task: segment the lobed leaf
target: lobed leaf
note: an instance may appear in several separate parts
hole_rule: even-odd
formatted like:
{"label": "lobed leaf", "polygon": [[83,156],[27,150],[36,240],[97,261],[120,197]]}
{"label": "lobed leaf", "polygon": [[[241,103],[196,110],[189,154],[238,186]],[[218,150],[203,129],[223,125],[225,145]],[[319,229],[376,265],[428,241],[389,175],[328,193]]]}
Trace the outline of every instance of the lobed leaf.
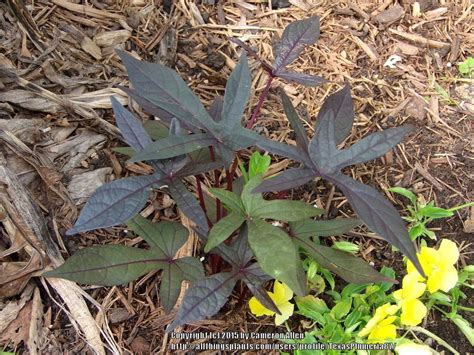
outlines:
{"label": "lobed leaf", "polygon": [[74,226],[65,233],[71,235],[100,228],[105,228],[117,225],[126,221],[139,212],[146,202],[149,196],[152,186],[163,182],[160,173],[148,176],[132,177],[111,182],[100,187],[93,193],[82,210]]}
{"label": "lobed leaf", "polygon": [[216,96],[211,104],[209,108],[209,114],[213,119],[214,121],[218,123],[221,121],[222,117],[223,103],[224,105],[223,98],[220,96]]}
{"label": "lobed leaf", "polygon": [[136,94],[148,101],[152,104],[168,112],[185,124],[190,125],[196,128],[204,128],[208,130],[212,127],[214,123],[197,96],[192,92],[182,78],[174,71],[158,63],[150,63],[140,61],[123,51],[119,50],[117,52],[125,66],[131,82],[134,88]]}
{"label": "lobed leaf", "polygon": [[216,197],[231,211],[239,212],[243,214],[244,212],[244,207],[241,200],[239,196],[238,196],[233,192],[220,188],[209,188],[209,191]]}
{"label": "lobed leaf", "polygon": [[234,287],[237,280],[235,273],[226,273],[215,274],[195,282],[191,284],[183,299],[182,304],[173,322],[167,327],[166,331],[171,332],[177,327],[185,324],[195,322],[211,316],[217,313],[226,302]]}
{"label": "lobed leaf", "polygon": [[181,285],[184,280],[186,280],[194,282],[205,277],[204,270],[201,262],[197,258],[189,257],[183,257],[167,264],[163,267],[163,272],[161,278],[160,290],[159,295],[161,304],[164,308],[166,313],[169,313],[176,303],[181,291]]}
{"label": "lobed leaf", "polygon": [[206,216],[204,212],[195,197],[188,191],[186,187],[181,181],[177,180],[172,182],[168,187],[169,192],[171,196],[178,206],[184,215],[196,224],[197,229],[201,235],[207,235],[209,228],[207,222]]}
{"label": "lobed leaf", "polygon": [[295,237],[293,240],[300,246],[306,250],[317,262],[322,267],[330,270],[338,275],[346,281],[351,283],[355,283],[386,282],[398,283],[397,281],[383,275],[378,272],[367,263],[361,259],[351,254],[325,246],[315,244],[308,239],[306,239],[299,237]]}
{"label": "lobed leaf", "polygon": [[228,132],[232,131],[236,125],[240,125],[240,121],[249,98],[251,85],[251,81],[250,72],[246,55],[244,52],[241,56],[239,61],[235,68],[232,72],[226,84],[224,100],[222,111],[222,124],[225,125]]}
{"label": "lobed leaf", "polygon": [[351,96],[349,85],[345,85],[342,89],[329,96],[322,105],[317,117],[317,126],[321,122],[326,115],[330,114],[334,121],[334,137],[336,145],[340,144],[348,135],[351,131],[354,118],[354,108]]}
{"label": "lobed leaf", "polygon": [[392,128],[379,132],[373,133],[359,141],[350,147],[340,152],[337,157],[338,167],[341,169],[347,166],[365,162],[376,158],[385,154],[402,141],[405,136],[414,128],[410,125],[400,126],[401,127]]}
{"label": "lobed leaf", "polygon": [[263,202],[257,205],[255,205],[253,210],[248,212],[252,217],[264,219],[268,218],[281,221],[296,221],[325,213],[325,209],[316,208],[302,201],[282,200],[273,200],[269,201],[263,200]]}
{"label": "lobed leaf", "polygon": [[422,269],[416,256],[416,252],[415,247],[408,234],[405,224],[394,207],[374,189],[368,186],[358,182],[340,173],[325,177],[340,188],[348,199],[354,210],[370,229],[378,234],[387,241],[396,247],[410,259],[421,273]]}
{"label": "lobed leaf", "polygon": [[314,16],[307,19],[296,21],[291,23],[285,28],[281,38],[279,41],[274,42],[273,47],[273,51],[275,59],[273,66],[273,74],[277,76],[281,71],[298,57],[303,50],[304,46],[314,44],[319,37],[320,32],[319,23],[319,17]]}
{"label": "lobed leaf", "polygon": [[284,70],[280,70],[277,76],[290,82],[294,82],[309,87],[315,87],[320,86],[328,82],[327,80],[319,76],[302,73]]}
{"label": "lobed leaf", "polygon": [[358,219],[348,218],[336,218],[338,219],[326,220],[318,220],[306,219],[290,223],[290,231],[293,236],[301,238],[317,237],[319,236],[323,237],[343,235],[362,223],[362,221]]}
{"label": "lobed leaf", "polygon": [[116,123],[126,143],[130,146],[136,151],[140,151],[153,141],[145,130],[144,127],[140,121],[136,119],[132,113],[126,109],[122,105],[115,97],[111,96],[111,101],[113,110],[115,115]]}
{"label": "lobed leaf", "polygon": [[53,270],[42,275],[48,277],[56,277],[87,284],[108,286],[125,284],[153,270],[161,268],[166,260],[162,258],[157,258],[150,250],[146,250],[118,245],[107,245],[103,246],[94,246],[82,249],[77,252],[67,259],[65,263]]}
{"label": "lobed leaf", "polygon": [[305,129],[294,107],[289,98],[282,90],[280,94],[282,101],[283,107],[287,118],[290,123],[291,127],[293,128],[296,139],[297,146],[303,151],[307,152],[307,148],[309,143]]}
{"label": "lobed leaf", "polygon": [[215,138],[211,135],[206,133],[200,133],[191,135],[179,136],[171,135],[166,138],[161,139],[150,144],[145,148],[133,156],[130,162],[137,162],[147,160],[156,160],[170,158],[195,151],[201,148],[215,144],[216,142]]}
{"label": "lobed leaf", "polygon": [[254,193],[259,193],[275,191],[280,191],[287,190],[298,187],[305,184],[310,181],[315,177],[315,173],[311,169],[305,168],[292,168],[284,171],[275,176],[265,180],[252,191]]}
{"label": "lobed leaf", "polygon": [[285,232],[278,228],[259,220],[254,220],[248,223],[249,230],[248,235],[249,244],[254,253],[259,265],[265,273],[285,283],[298,295],[302,296],[306,294],[305,277],[298,252],[289,236]]}
{"label": "lobed leaf", "polygon": [[207,253],[221,243],[227,239],[234,231],[238,229],[245,220],[245,216],[238,212],[232,212],[217,222],[212,228],[209,233],[207,241],[204,250]]}
{"label": "lobed leaf", "polygon": [[139,214],[127,222],[128,228],[135,232],[147,242],[151,247],[160,249],[163,255],[169,258],[173,258],[179,249],[184,245],[188,238],[188,232],[186,228],[180,224],[171,222],[163,221],[159,223],[154,223]]}

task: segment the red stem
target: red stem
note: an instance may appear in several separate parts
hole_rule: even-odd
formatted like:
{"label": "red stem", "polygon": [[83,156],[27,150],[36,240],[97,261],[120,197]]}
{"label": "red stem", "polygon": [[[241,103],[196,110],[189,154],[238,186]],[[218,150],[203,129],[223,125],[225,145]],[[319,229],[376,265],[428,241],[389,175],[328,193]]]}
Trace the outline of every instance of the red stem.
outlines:
{"label": "red stem", "polygon": [[269,93],[270,88],[274,78],[274,76],[270,73],[268,80],[264,89],[260,95],[257,104],[254,109],[252,113],[252,115],[249,121],[246,126],[247,129],[252,129],[257,120],[257,117],[264,102]]}
{"label": "red stem", "polygon": [[212,223],[209,218],[207,214],[207,210],[205,204],[205,202],[202,189],[201,181],[201,177],[198,175],[195,176],[196,180],[197,190],[198,193],[199,203],[204,212],[206,216],[207,222],[209,227],[211,228],[213,224]]}

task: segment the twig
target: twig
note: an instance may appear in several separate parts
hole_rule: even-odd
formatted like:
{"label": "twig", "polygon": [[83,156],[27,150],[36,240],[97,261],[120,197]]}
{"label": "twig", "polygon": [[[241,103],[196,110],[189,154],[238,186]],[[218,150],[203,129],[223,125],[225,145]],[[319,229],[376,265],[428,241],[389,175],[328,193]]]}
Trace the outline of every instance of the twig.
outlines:
{"label": "twig", "polygon": [[444,340],[439,337],[433,333],[429,331],[424,328],[417,326],[413,326],[409,329],[412,331],[416,331],[425,335],[426,335],[436,341],[454,354],[458,355],[461,354],[457,351],[449,344]]}

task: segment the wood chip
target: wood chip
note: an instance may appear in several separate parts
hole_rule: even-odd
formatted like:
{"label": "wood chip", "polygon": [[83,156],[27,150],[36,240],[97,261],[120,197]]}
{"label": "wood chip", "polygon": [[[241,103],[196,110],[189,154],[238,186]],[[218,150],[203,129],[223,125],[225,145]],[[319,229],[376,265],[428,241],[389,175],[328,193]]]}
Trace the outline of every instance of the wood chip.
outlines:
{"label": "wood chip", "polygon": [[84,15],[98,18],[102,19],[104,18],[121,19],[125,19],[125,17],[121,15],[113,13],[103,10],[96,9],[89,6],[76,4],[65,0],[51,0],[52,3],[59,6],[74,12]]}
{"label": "wood chip", "polygon": [[443,186],[428,172],[425,168],[424,169],[418,161],[416,164],[415,162],[415,167],[416,171],[432,184],[438,191],[443,191]]}
{"label": "wood chip", "polygon": [[352,36],[353,39],[356,43],[368,56],[372,61],[376,61],[379,59],[379,55],[376,50],[372,46],[367,44],[364,42],[359,38],[355,36]]}
{"label": "wood chip", "polygon": [[450,47],[450,44],[447,43],[434,40],[431,40],[419,35],[413,34],[408,33],[390,28],[389,31],[390,32],[410,41],[430,47],[435,48],[441,49]]}
{"label": "wood chip", "polygon": [[388,24],[393,23],[399,20],[404,16],[405,12],[404,8],[398,4],[397,4],[382,12],[374,18],[381,24]]}
{"label": "wood chip", "polygon": [[115,46],[119,44],[121,44],[128,40],[131,36],[131,32],[127,30],[116,30],[118,31],[113,31],[103,32],[94,37],[94,41],[98,46],[102,47],[106,47]]}
{"label": "wood chip", "polygon": [[397,42],[397,44],[396,49],[400,51],[403,54],[410,56],[418,55],[419,53],[419,48],[417,47],[404,42]]}
{"label": "wood chip", "polygon": [[107,176],[114,170],[109,167],[102,168],[97,169],[80,174],[74,175],[73,176],[67,188],[71,197],[76,204],[80,204],[86,201],[92,194],[95,190],[107,182]]}

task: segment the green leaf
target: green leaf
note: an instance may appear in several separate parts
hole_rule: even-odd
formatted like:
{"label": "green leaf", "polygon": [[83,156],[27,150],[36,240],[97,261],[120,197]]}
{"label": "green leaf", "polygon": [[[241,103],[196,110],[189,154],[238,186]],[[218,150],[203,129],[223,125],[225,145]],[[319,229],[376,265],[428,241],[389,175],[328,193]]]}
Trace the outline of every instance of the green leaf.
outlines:
{"label": "green leaf", "polygon": [[330,270],[338,275],[348,282],[360,284],[372,282],[378,282],[383,281],[396,283],[397,281],[389,278],[379,273],[367,263],[361,259],[351,254],[347,253],[328,247],[320,245],[317,245],[309,240],[305,240],[296,236],[293,240],[308,252],[321,266]]}
{"label": "green leaf", "polygon": [[305,285],[305,277],[298,252],[290,238],[285,232],[278,228],[259,220],[255,220],[248,223],[248,239],[251,247],[262,270],[272,277],[285,283],[298,295],[302,296],[306,294]]}
{"label": "green leaf", "polygon": [[471,326],[469,322],[460,315],[459,314],[455,314],[454,316],[450,318],[453,322],[461,331],[466,337],[472,346],[474,346],[474,330]]}
{"label": "green leaf", "polygon": [[59,267],[42,275],[46,277],[53,277],[62,278],[81,283],[106,286],[119,285],[127,283],[153,270],[160,269],[166,261],[166,257],[158,257],[150,250],[146,250],[118,245],[107,245],[103,246],[95,246],[82,249],[74,254],[63,264]]}
{"label": "green leaf", "polygon": [[344,321],[344,326],[347,328],[351,327],[355,325],[361,320],[363,315],[361,311],[356,310],[347,315]]}
{"label": "green leaf", "polygon": [[444,218],[453,216],[454,214],[453,212],[439,207],[431,206],[425,206],[421,208],[420,207],[419,212],[420,214],[425,217],[434,218],[432,219]]}
{"label": "green leaf", "polygon": [[[395,272],[393,269],[389,267],[383,266],[380,271],[381,274],[393,279],[395,278]],[[388,282],[381,282],[377,285],[379,285],[380,289],[382,292],[386,292],[390,290],[392,288],[393,284],[394,283]]]}
{"label": "green leaf", "polygon": [[241,195],[241,199],[245,210],[249,215],[253,211],[257,209],[265,200],[263,198],[260,193],[253,193],[252,190],[260,184],[262,180],[260,176],[255,176],[249,180],[245,185],[243,189]]}
{"label": "green leaf", "polygon": [[141,237],[152,247],[158,248],[162,254],[170,258],[173,258],[177,252],[184,244],[188,238],[188,230],[180,224],[176,223],[163,221],[164,222],[154,223],[140,215],[137,215],[127,222],[127,226]]}
{"label": "green leaf", "polygon": [[316,208],[302,201],[278,200],[266,201],[264,200],[259,203],[254,205],[252,210],[247,212],[253,217],[264,219],[267,218],[283,221],[296,221],[322,214],[326,211],[320,208]]}
{"label": "green leaf", "polygon": [[237,229],[238,229],[245,220],[245,216],[238,212],[231,212],[230,214],[223,218],[215,224],[212,228],[209,233],[207,242],[205,246],[204,251],[207,253],[215,247],[224,241]]}
{"label": "green leaf", "polygon": [[308,295],[304,297],[296,297],[295,300],[298,307],[298,312],[302,315],[310,319],[315,321],[323,326],[326,324],[326,317],[323,315],[330,311],[326,304],[322,299],[314,297],[313,295]]}
{"label": "green leaf", "polygon": [[250,179],[255,176],[261,175],[267,172],[271,162],[271,157],[268,155],[262,155],[258,152],[254,152],[251,156],[249,163],[249,168],[248,179]]}
{"label": "green leaf", "polygon": [[359,250],[359,246],[356,244],[351,242],[343,241],[336,241],[332,246],[333,248],[339,250],[353,254],[356,254]]}
{"label": "green leaf", "polygon": [[422,223],[418,223],[409,229],[409,235],[411,239],[411,240],[415,240],[415,239],[423,234],[426,229],[424,225]]}
{"label": "green leaf", "polygon": [[244,212],[244,207],[241,200],[239,196],[232,192],[224,189],[216,188],[209,188],[209,191],[216,197],[231,211],[239,212],[243,214]]}
{"label": "green leaf", "polygon": [[350,312],[352,305],[352,298],[345,298],[340,301],[331,309],[331,313],[337,320],[341,320]]}
{"label": "green leaf", "polygon": [[343,218],[336,218],[338,219],[326,220],[313,220],[307,219],[295,222],[290,223],[290,226],[292,234],[298,237],[304,238],[321,236],[322,237],[343,235],[362,223],[359,219]]}
{"label": "green leaf", "polygon": [[393,187],[386,190],[396,193],[403,196],[407,198],[411,201],[412,205],[416,205],[417,199],[416,195],[414,193],[407,189],[400,187]]}
{"label": "green leaf", "polygon": [[473,70],[474,72],[474,58],[472,57],[467,57],[463,62],[459,63],[458,64],[458,68],[459,72],[463,75],[469,75]]}

